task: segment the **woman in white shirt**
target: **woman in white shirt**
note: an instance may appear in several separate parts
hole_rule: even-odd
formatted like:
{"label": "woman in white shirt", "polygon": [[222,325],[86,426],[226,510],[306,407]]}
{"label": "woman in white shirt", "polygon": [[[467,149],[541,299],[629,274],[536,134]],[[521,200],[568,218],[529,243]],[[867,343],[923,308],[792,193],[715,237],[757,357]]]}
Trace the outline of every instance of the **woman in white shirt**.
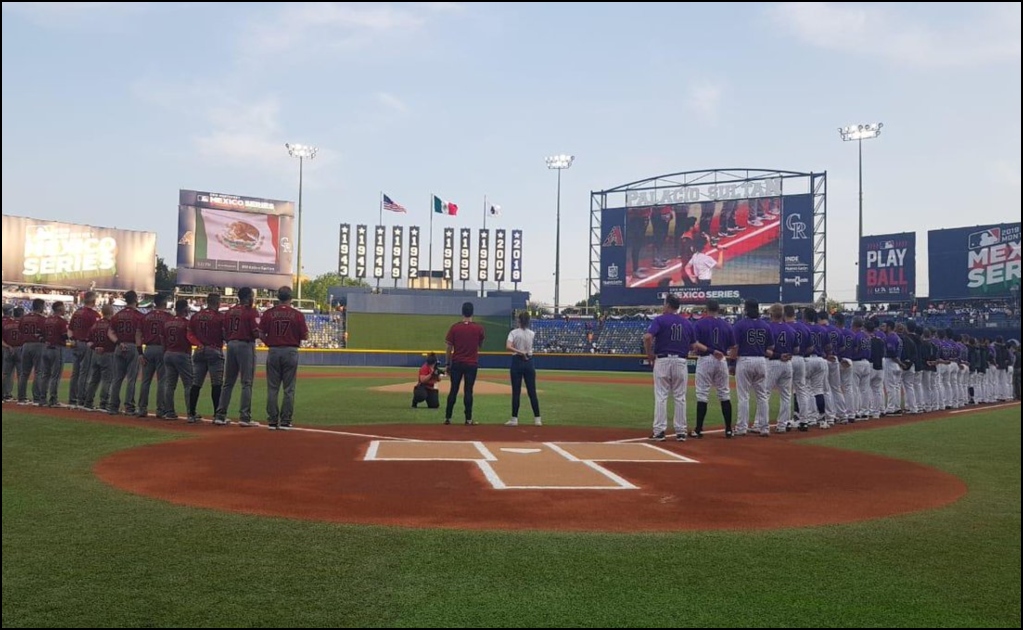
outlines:
{"label": "woman in white shirt", "polygon": [[518,415],[520,404],[522,382],[525,381],[527,391],[533,411],[535,426],[542,426],[538,397],[536,391],[536,374],[533,362],[533,346],[534,332],[529,329],[530,317],[527,312],[521,312],[518,317],[519,327],[511,331],[507,339],[506,348],[513,353],[511,370],[512,398],[512,418],[505,426],[518,426]]}

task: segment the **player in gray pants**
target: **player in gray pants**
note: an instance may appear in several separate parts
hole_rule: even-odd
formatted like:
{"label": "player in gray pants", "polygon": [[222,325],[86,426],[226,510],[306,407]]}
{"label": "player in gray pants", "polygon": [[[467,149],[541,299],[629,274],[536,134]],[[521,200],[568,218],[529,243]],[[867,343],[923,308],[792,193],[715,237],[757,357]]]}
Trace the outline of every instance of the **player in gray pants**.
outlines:
{"label": "player in gray pants", "polygon": [[167,410],[165,402],[164,359],[164,349],[162,345],[151,344],[145,346],[142,357],[143,364],[141,388],[138,396],[137,415],[143,418],[147,417],[149,397],[155,374],[157,383],[156,404],[156,417],[159,418],[165,415]]}
{"label": "player in gray pants", "polygon": [[[63,351],[66,346],[66,329],[62,344],[56,345],[47,345],[43,355],[43,372],[45,380],[45,387],[44,396],[46,404],[51,407],[58,407],[58,392],[64,364]],[[54,302],[52,306],[52,316],[63,318],[65,310],[65,306],[63,302]]]}
{"label": "player in gray pants", "polygon": [[[45,401],[45,380],[42,371],[42,362],[45,346],[43,342],[44,326],[45,319],[43,313],[45,302],[41,299],[35,298],[32,303],[32,312],[23,317],[20,324],[23,339],[21,365],[19,376],[18,395],[18,404],[32,404],[43,405]],[[32,400],[28,401],[28,379],[34,373],[32,388]]]}
{"label": "player in gray pants", "polygon": [[84,399],[89,380],[93,353],[85,341],[75,341],[72,350],[73,359],[69,390],[69,396],[72,406],[84,406]]}
{"label": "player in gray pants", "polygon": [[[266,369],[268,389],[267,398],[267,407],[268,421],[271,426],[277,426],[290,427],[293,417],[298,361],[298,349],[293,347],[270,347],[268,353]],[[278,393],[283,384],[284,396],[283,404],[278,408]]]}
{"label": "player in gray pants", "polygon": [[99,410],[104,410],[108,408],[112,375],[113,353],[93,351],[93,355],[90,368],[90,375],[84,396],[81,402],[85,409],[93,411],[98,409],[93,405],[98,388],[99,392]]}
{"label": "player in gray pants", "polygon": [[179,378],[185,392],[190,391],[193,382],[192,373],[192,362],[189,354],[183,352],[165,351],[163,357],[163,389],[165,397],[163,405],[165,412],[163,419],[175,420],[179,417],[174,409],[177,384]]}
{"label": "player in gray pants", "polygon": [[[9,347],[6,344],[3,348],[2,381],[2,386],[3,402],[9,402],[14,392],[15,374],[20,378],[21,350],[21,345]],[[11,317],[15,320],[13,323],[15,329],[12,334],[11,342],[16,343],[15,339],[20,339],[20,333],[17,329],[18,327],[18,321],[24,314],[24,308],[19,306],[10,310]]]}

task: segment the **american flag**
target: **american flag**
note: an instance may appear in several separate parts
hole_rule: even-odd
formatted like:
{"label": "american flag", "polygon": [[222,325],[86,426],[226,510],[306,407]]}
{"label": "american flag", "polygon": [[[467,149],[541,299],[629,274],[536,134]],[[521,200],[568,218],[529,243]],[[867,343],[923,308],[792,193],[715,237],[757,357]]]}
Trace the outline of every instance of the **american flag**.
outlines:
{"label": "american flag", "polygon": [[403,206],[395,202],[387,195],[383,195],[383,199],[382,204],[383,209],[388,211],[400,213],[407,213],[407,209]]}

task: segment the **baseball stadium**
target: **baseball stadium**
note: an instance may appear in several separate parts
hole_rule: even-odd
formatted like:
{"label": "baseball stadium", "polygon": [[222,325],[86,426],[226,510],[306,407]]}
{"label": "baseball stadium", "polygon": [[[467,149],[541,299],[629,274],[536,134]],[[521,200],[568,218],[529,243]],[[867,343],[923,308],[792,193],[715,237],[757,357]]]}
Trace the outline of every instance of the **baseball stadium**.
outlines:
{"label": "baseball stadium", "polygon": [[[485,200],[482,228],[458,215],[458,205],[431,193],[429,217],[419,216],[383,193],[374,212],[303,216],[303,174],[320,150],[289,143],[279,157],[299,159],[296,200],[181,188],[129,230],[98,213],[75,220],[55,211],[3,208],[3,627],[1020,627],[1020,222],[1007,208],[999,222],[976,226],[926,225],[915,233],[858,234],[856,262],[829,253],[829,245],[850,235],[829,232],[829,173],[823,169],[705,168],[645,176],[630,172],[564,204],[590,223],[571,248],[561,242],[561,177],[575,157],[561,154],[546,159],[559,181],[551,226],[520,221]],[[529,281],[526,248],[539,231],[555,232],[554,301]],[[337,235],[337,266],[314,278],[304,275],[302,238],[314,232]],[[561,257],[586,258],[585,299],[570,307],[561,301]],[[842,138],[861,142],[880,135],[881,124],[842,127]],[[927,296],[917,291],[917,260],[928,263]],[[835,269],[856,266],[856,287],[844,287]]]}

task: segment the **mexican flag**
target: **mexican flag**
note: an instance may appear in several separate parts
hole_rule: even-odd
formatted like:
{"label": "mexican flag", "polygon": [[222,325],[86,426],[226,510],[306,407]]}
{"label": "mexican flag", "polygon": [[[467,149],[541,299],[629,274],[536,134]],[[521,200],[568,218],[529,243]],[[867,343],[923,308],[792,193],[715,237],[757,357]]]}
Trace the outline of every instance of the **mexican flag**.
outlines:
{"label": "mexican flag", "polygon": [[453,216],[457,215],[458,207],[455,203],[445,201],[434,195],[433,200],[433,209],[435,213],[449,215]]}

